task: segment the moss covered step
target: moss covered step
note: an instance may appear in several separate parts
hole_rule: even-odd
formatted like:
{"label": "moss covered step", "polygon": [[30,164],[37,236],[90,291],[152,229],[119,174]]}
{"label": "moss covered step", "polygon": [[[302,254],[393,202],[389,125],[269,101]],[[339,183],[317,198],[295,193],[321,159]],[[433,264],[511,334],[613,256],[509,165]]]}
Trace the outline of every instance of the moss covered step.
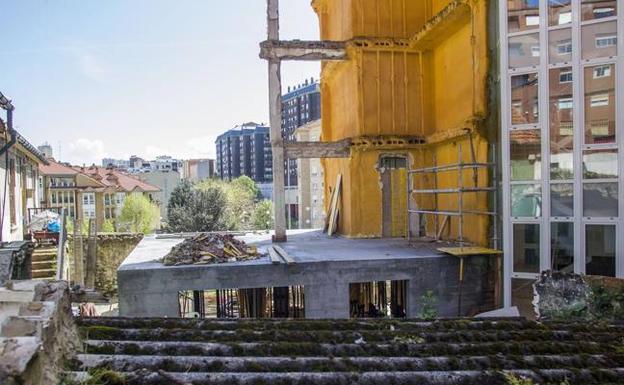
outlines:
{"label": "moss covered step", "polygon": [[[145,370],[127,373],[120,373],[112,372],[109,377],[119,382],[106,381],[107,384],[142,385],[170,385],[175,382],[197,385],[295,385],[311,384],[320,385],[386,385],[390,384],[403,385],[429,384],[442,385],[461,385],[476,384],[499,385],[509,384],[504,374],[512,374],[518,377],[532,378],[535,383],[544,384],[558,384],[562,383],[592,385],[598,384],[602,385],[619,383],[624,373],[624,369],[619,369],[580,369],[576,370],[558,369],[551,369],[532,371],[527,370],[507,371],[503,372],[491,370],[483,371],[466,371],[392,372],[339,372],[329,373],[325,372],[311,373],[206,373],[196,372],[174,373]],[[75,372],[71,374],[76,381],[84,380],[90,376],[87,372]]]}
{"label": "moss covered step", "polygon": [[433,321],[403,320],[241,320],[237,321],[194,319],[148,318],[108,318],[96,317],[94,318],[77,318],[77,324],[85,326],[106,326],[122,328],[162,328],[167,329],[188,328],[206,330],[239,330],[243,329],[264,330],[380,330],[388,330],[392,329],[409,331],[414,330],[447,331],[456,330],[478,330],[482,329],[497,330],[534,329],[543,329],[544,325],[523,319],[488,320],[468,319],[448,319]]}
{"label": "moss covered step", "polygon": [[425,357],[447,355],[459,356],[503,354],[507,355],[592,354],[607,354],[622,353],[621,343],[617,342],[611,343],[599,343],[588,341],[582,343],[542,341],[532,342],[517,342],[511,341],[491,343],[436,343],[400,342],[385,344],[338,344],[298,342],[238,343],[224,343],[169,341],[131,341],[87,340],[85,344],[85,353],[106,355],[115,354],[129,355],[180,356],[239,356],[244,357],[255,356],[274,357],[285,356],[290,357],[294,356],[303,357],[313,356],[336,357]]}
{"label": "moss covered step", "polygon": [[78,369],[104,368],[122,372],[129,372],[144,369],[156,371],[160,369],[170,372],[231,372],[235,373],[262,372],[287,373],[292,372],[382,372],[482,370],[487,369],[502,370],[525,369],[534,370],[556,368],[565,368],[569,369],[598,367],[603,368],[615,368],[624,367],[624,355],[554,355],[518,356],[514,355],[502,356],[449,356],[423,358],[405,357],[387,357],[383,359],[376,357],[226,357],[107,355],[82,354],[76,358],[81,364]]}
{"label": "moss covered step", "polygon": [[603,343],[611,342],[615,339],[624,339],[624,332],[576,332],[564,330],[533,329],[505,331],[484,329],[475,331],[465,330],[450,332],[429,331],[415,332],[384,330],[342,331],[310,330],[255,330],[251,329],[231,330],[161,329],[127,329],[104,326],[81,326],[79,329],[84,339],[92,339],[142,341],[192,341],[215,342],[254,342],[265,341],[335,343],[352,343],[359,341],[370,343],[382,343],[406,341],[425,343],[444,342],[454,343],[461,342],[494,342],[517,341],[591,341]]}

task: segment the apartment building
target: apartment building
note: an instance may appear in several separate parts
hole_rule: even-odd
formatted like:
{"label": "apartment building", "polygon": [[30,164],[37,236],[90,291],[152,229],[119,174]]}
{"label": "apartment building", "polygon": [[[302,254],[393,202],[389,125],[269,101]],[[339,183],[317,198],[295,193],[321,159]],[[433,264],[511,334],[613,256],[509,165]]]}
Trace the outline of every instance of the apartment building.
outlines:
{"label": "apartment building", "polygon": [[234,128],[217,137],[216,144],[216,175],[220,178],[226,180],[231,180],[243,175],[246,175],[258,183],[267,183],[272,182],[272,155],[268,127],[256,123],[250,122]]}

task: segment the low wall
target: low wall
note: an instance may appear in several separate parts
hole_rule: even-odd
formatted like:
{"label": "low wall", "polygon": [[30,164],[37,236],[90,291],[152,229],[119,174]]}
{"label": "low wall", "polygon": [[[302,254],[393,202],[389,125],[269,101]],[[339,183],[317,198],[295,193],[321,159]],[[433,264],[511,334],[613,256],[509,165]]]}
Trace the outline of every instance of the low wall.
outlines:
{"label": "low wall", "polygon": [[[97,233],[95,289],[109,298],[113,298],[117,296],[117,269],[123,261],[132,251],[143,238],[143,234],[133,233]],[[86,259],[88,246],[87,237],[83,237],[82,245],[83,247],[83,256],[85,259],[85,270],[86,268]],[[73,262],[74,241],[72,235],[68,240],[70,258]]]}
{"label": "low wall", "polygon": [[65,281],[9,281],[6,288],[0,287],[0,384],[17,385],[59,384],[66,365],[74,353],[81,350],[81,343],[72,317],[70,295],[68,285]]}

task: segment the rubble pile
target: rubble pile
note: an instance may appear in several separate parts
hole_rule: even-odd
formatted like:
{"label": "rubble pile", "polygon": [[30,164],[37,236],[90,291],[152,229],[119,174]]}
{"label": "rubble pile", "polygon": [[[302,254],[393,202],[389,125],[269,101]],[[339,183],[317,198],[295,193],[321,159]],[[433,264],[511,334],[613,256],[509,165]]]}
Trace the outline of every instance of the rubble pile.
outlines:
{"label": "rubble pile", "polygon": [[197,264],[211,264],[251,260],[258,259],[263,256],[257,250],[256,246],[248,246],[242,241],[235,239],[233,235],[227,234],[210,234],[204,233],[192,237],[173,247],[169,253],[163,257],[163,264],[167,266],[171,266]]}

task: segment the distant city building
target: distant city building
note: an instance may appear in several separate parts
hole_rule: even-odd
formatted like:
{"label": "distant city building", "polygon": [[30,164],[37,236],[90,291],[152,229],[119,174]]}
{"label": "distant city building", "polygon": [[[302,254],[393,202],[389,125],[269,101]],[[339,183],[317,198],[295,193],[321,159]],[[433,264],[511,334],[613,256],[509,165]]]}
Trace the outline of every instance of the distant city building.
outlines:
{"label": "distant city building", "polygon": [[181,175],[178,171],[162,170],[153,170],[155,171],[143,172],[136,175],[139,179],[147,183],[160,189],[160,191],[154,192],[152,195],[153,199],[158,205],[160,209],[161,217],[166,220],[167,216],[167,207],[172,191],[181,183]]}
{"label": "distant city building", "polygon": [[[324,194],[324,183],[323,170],[320,159],[297,159],[298,173],[298,216],[300,228],[323,228],[325,223],[324,202],[323,198]],[[321,130],[321,120],[316,120],[296,129],[295,134],[297,141],[305,141],[314,142],[320,140]]]}
{"label": "distant city building", "polygon": [[47,142],[45,142],[45,143],[37,147],[37,148],[42,155],[47,159],[48,158],[53,158],[53,149],[51,145]]}
{"label": "distant city building", "polygon": [[272,154],[270,140],[269,127],[255,123],[250,122],[234,128],[219,136],[216,141],[216,173],[222,179],[227,180],[231,180],[243,175],[248,176],[258,183],[272,182]]}
{"label": "distant city building", "polygon": [[[321,106],[320,83],[313,78],[297,86],[288,88],[288,92],[282,96],[282,107],[283,111],[282,118],[282,135],[284,140],[292,141],[296,140],[295,133],[296,129],[310,122],[315,121],[321,118]],[[286,186],[297,186],[297,161],[294,159],[285,160],[285,182]]]}
{"label": "distant city building", "polygon": [[209,178],[213,178],[215,175],[215,159],[190,159],[183,161],[183,167],[182,174],[183,178],[191,182],[198,182],[205,179]]}
{"label": "distant city building", "polygon": [[102,161],[102,166],[105,167],[112,167],[125,170],[129,168],[130,166],[130,162],[129,160],[119,159],[108,158],[104,158]]}

